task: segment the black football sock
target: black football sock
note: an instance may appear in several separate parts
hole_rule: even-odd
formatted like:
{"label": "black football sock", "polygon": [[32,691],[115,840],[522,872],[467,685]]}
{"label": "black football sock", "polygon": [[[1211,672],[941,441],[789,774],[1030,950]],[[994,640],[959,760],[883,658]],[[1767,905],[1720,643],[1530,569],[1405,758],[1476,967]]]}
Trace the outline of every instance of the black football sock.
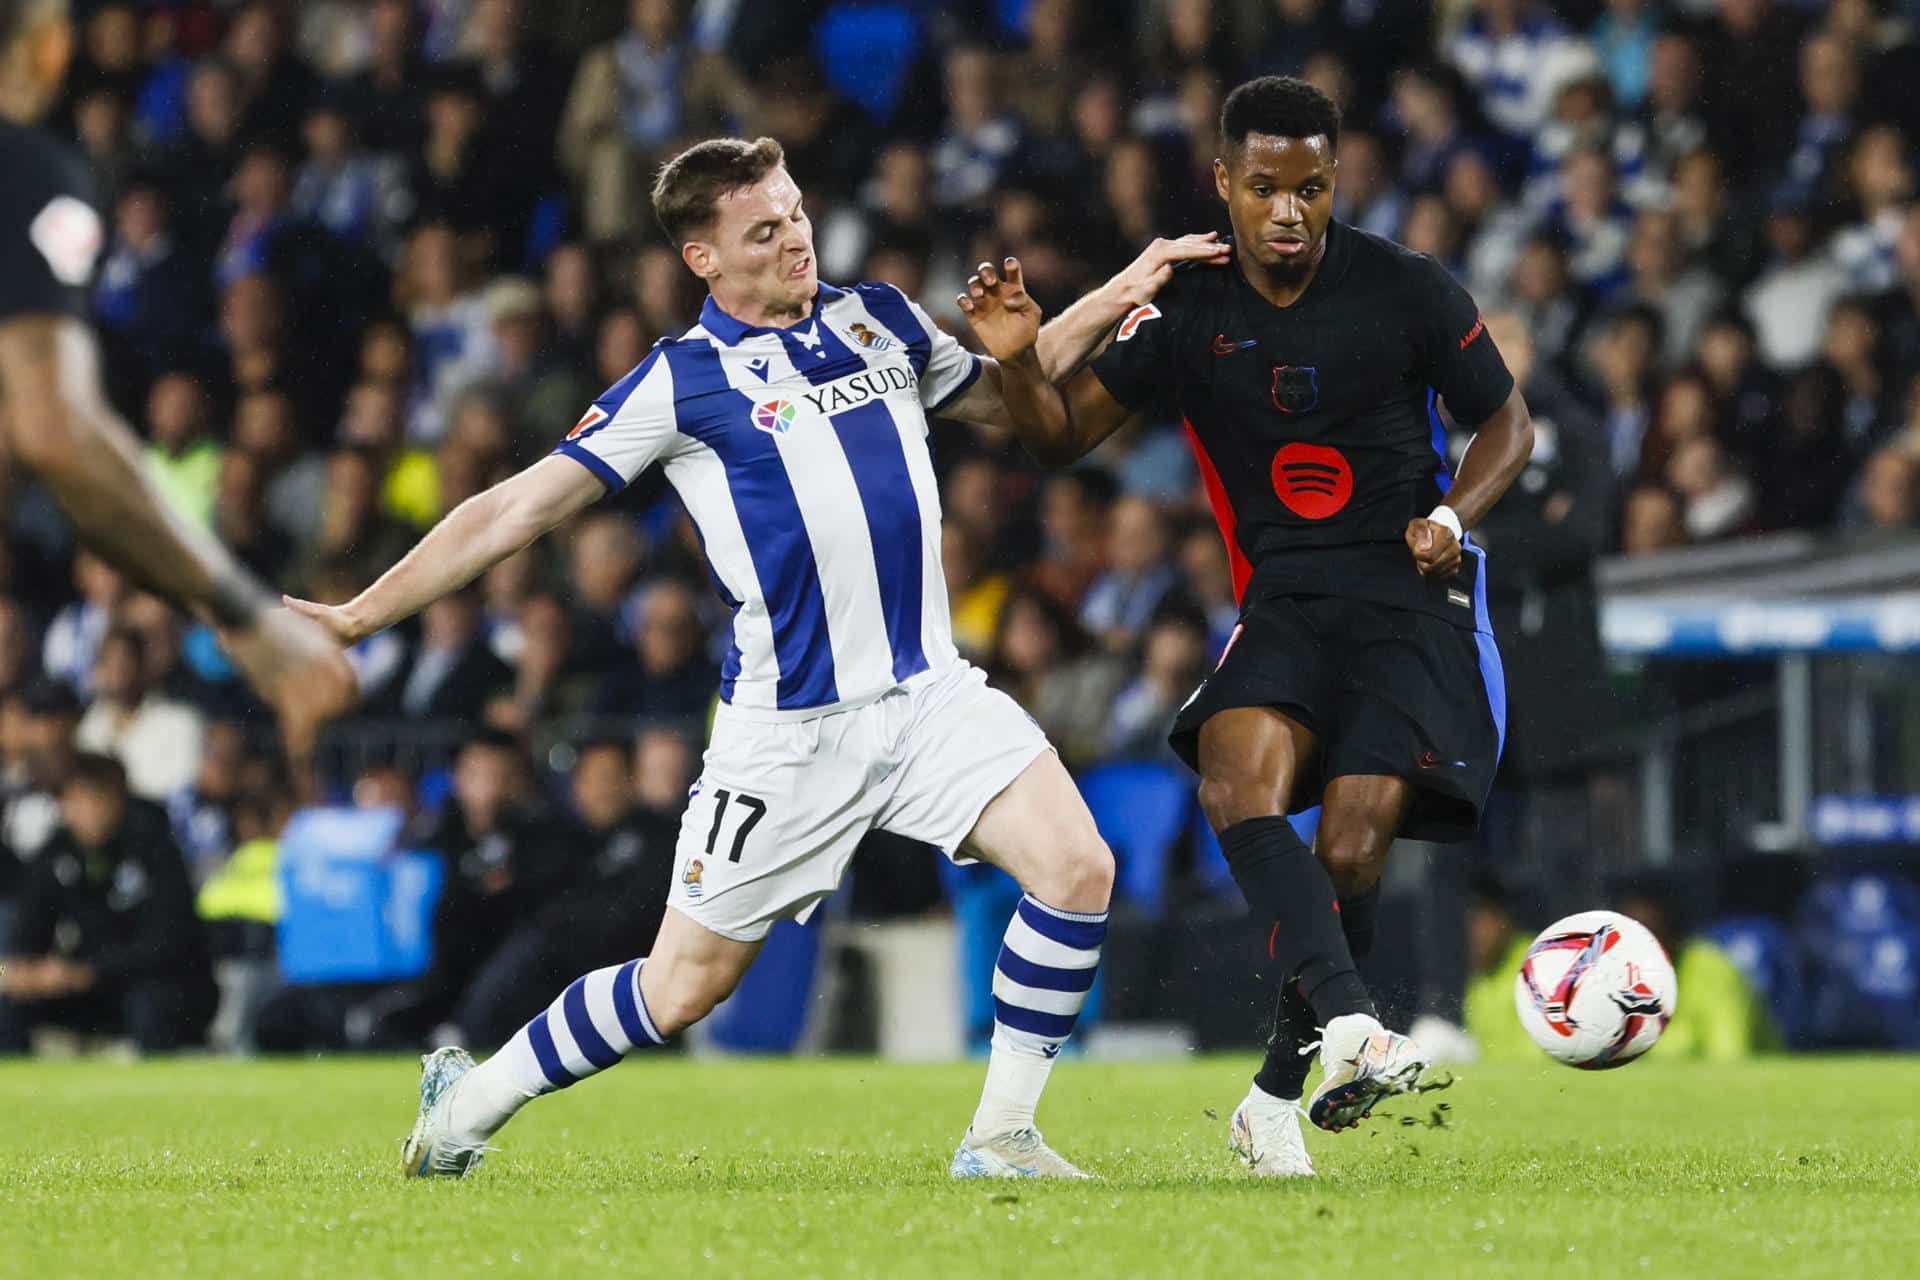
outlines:
{"label": "black football sock", "polygon": [[[1274,1030],[1267,1043],[1266,1059],[1255,1077],[1255,1084],[1270,1096],[1287,1099],[1300,1098],[1313,1058],[1301,1050],[1313,1041],[1317,1030],[1312,1010],[1294,984],[1282,982],[1276,1002]],[[1364,893],[1340,900],[1340,919],[1351,953],[1356,960],[1364,958],[1372,945],[1380,895],[1378,885]]]}
{"label": "black football sock", "polygon": [[1315,1039],[1317,1030],[1312,1009],[1293,982],[1281,982],[1276,1003],[1274,1029],[1267,1043],[1265,1060],[1254,1078],[1255,1085],[1271,1097],[1292,1100],[1300,1099],[1312,1062],[1312,1056],[1301,1051]]}
{"label": "black football sock", "polygon": [[1280,980],[1297,983],[1319,1026],[1345,1013],[1374,1013],[1374,1007],[1359,976],[1336,909],[1336,895],[1325,869],[1283,815],[1243,820],[1220,833],[1221,847],[1234,877],[1255,918],[1274,920],[1268,948]]}
{"label": "black football sock", "polygon": [[1380,889],[1378,883],[1363,893],[1339,899],[1342,927],[1352,956],[1357,961],[1368,956],[1373,942],[1380,898]]}

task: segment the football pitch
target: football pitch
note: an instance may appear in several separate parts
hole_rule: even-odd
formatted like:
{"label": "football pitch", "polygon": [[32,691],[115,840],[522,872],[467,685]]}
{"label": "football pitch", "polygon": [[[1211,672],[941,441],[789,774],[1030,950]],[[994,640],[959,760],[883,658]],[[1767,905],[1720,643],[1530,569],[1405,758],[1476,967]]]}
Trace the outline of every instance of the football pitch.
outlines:
{"label": "football pitch", "polygon": [[1657,1053],[1626,1070],[1591,1075],[1545,1063],[1460,1068],[1453,1089],[1388,1102],[1360,1132],[1308,1136],[1321,1178],[1284,1185],[1247,1177],[1226,1152],[1226,1119],[1243,1091],[1252,1060],[1231,1056],[1162,1063],[1060,1063],[1041,1116],[1050,1140],[1104,1179],[1090,1184],[949,1183],[945,1165],[977,1095],[979,1064],[902,1065],[854,1059],[746,1060],[640,1059],[523,1112],[482,1171],[466,1182],[404,1183],[397,1171],[398,1141],[412,1121],[416,1073],[410,1058],[300,1062],[36,1063],[0,1066],[0,1275],[30,1277],[702,1276],[997,1277],[1245,1276],[1910,1275],[1920,1238],[1920,1058],[1773,1059],[1731,1066],[1661,1063]]}

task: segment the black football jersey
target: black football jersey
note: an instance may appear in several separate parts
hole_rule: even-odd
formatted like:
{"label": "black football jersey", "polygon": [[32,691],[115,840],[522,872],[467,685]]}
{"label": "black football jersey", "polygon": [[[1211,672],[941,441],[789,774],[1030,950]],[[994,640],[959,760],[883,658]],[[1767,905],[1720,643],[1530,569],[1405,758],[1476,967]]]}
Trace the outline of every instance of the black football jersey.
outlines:
{"label": "black football jersey", "polygon": [[0,323],[24,315],[43,314],[84,318],[88,311],[88,292],[105,241],[95,182],[86,160],[45,132],[0,119],[0,226]]}
{"label": "black football jersey", "polygon": [[1251,288],[1237,263],[1178,269],[1154,301],[1131,312],[1091,367],[1109,392],[1128,409],[1167,409],[1183,419],[1230,553],[1237,593],[1342,596],[1419,609],[1471,628],[1474,612],[1463,600],[1461,584],[1424,579],[1404,542],[1405,526],[1438,506],[1451,482],[1436,395],[1459,423],[1476,426],[1503,405],[1514,385],[1471,297],[1434,258],[1337,222],[1330,223],[1324,260],[1305,293],[1289,307],[1276,307]]}

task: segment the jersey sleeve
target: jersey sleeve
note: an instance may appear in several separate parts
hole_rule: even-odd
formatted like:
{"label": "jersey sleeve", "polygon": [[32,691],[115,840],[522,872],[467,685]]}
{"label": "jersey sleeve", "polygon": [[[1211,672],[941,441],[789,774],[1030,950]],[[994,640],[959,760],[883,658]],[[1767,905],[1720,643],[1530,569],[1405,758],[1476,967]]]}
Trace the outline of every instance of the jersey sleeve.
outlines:
{"label": "jersey sleeve", "polygon": [[1172,320],[1155,301],[1134,308],[1119,324],[1108,347],[1092,360],[1090,367],[1111,396],[1130,411],[1140,411],[1164,394],[1172,382],[1171,343]]}
{"label": "jersey sleeve", "polygon": [[36,314],[85,318],[88,313],[88,291],[104,242],[104,225],[84,186],[58,177],[58,167],[40,161],[44,158],[6,155],[0,161],[16,174],[4,185],[13,187],[0,195],[0,321]]}
{"label": "jersey sleeve", "polygon": [[667,456],[679,439],[672,373],[663,346],[657,346],[639,366],[599,397],[553,450],[574,460],[592,472],[612,493],[620,491],[651,464]]}
{"label": "jersey sleeve", "polygon": [[1418,327],[1416,339],[1423,352],[1426,377],[1458,424],[1469,427],[1482,423],[1503,405],[1515,384],[1470,293],[1452,277],[1438,261],[1424,255],[1417,260],[1415,294],[1411,300]]}

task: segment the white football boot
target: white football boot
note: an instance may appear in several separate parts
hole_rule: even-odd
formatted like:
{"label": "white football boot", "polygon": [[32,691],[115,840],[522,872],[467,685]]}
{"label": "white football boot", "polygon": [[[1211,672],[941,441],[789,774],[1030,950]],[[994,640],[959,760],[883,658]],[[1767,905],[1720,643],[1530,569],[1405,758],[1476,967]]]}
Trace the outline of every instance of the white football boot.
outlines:
{"label": "white football boot", "polygon": [[1320,1051],[1324,1074],[1321,1084],[1312,1094],[1306,1111],[1315,1126],[1335,1132],[1358,1125],[1382,1098],[1412,1091],[1429,1062],[1425,1053],[1413,1039],[1387,1030],[1369,1014],[1349,1014],[1332,1019],[1323,1030]]}
{"label": "white football boot", "polygon": [[419,1110],[415,1126],[403,1145],[403,1175],[407,1177],[464,1177],[478,1167],[487,1148],[484,1144],[470,1144],[455,1140],[450,1131],[451,1098],[459,1084],[476,1065],[470,1055],[459,1047],[444,1047],[422,1057]]}
{"label": "white football boot", "polygon": [[1094,1176],[1079,1169],[1048,1146],[1037,1129],[1028,1128],[987,1140],[978,1139],[970,1126],[954,1156],[950,1168],[950,1176],[957,1179],[986,1177],[1090,1179]]}
{"label": "white football boot", "polygon": [[1312,1177],[1316,1175],[1304,1143],[1300,1121],[1302,1108],[1299,1101],[1276,1098],[1254,1086],[1232,1116],[1229,1132],[1230,1148],[1252,1172],[1260,1176],[1282,1178]]}

